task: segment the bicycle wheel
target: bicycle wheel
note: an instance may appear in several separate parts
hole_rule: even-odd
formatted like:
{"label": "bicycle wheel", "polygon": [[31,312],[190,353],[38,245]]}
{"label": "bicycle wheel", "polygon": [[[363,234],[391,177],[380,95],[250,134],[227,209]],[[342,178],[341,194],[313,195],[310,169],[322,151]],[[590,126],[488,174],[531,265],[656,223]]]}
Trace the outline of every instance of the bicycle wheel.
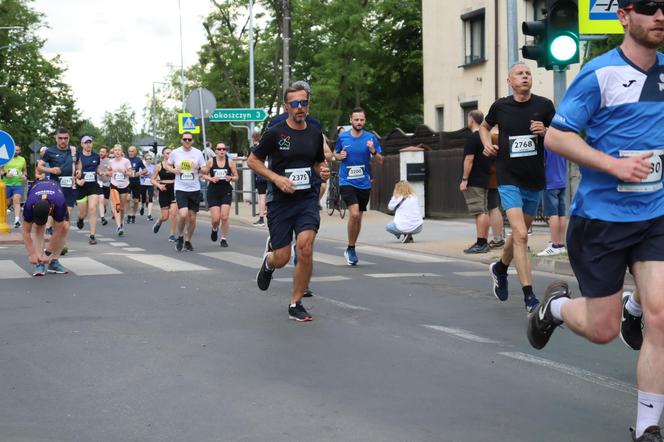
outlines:
{"label": "bicycle wheel", "polygon": [[331,192],[328,196],[326,201],[327,211],[328,215],[331,216],[333,215],[335,208],[335,199],[333,194],[332,193],[334,189],[330,189],[329,192]]}
{"label": "bicycle wheel", "polygon": [[339,196],[338,204],[338,208],[339,214],[341,219],[344,219],[346,212],[346,204],[344,200],[340,197]]}

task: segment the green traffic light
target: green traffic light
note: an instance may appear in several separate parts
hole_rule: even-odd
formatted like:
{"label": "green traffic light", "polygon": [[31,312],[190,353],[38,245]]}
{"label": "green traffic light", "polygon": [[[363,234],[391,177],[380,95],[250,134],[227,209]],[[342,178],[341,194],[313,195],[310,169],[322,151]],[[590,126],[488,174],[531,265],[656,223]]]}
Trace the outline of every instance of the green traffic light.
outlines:
{"label": "green traffic light", "polygon": [[572,36],[567,34],[557,35],[550,43],[549,48],[551,56],[557,61],[562,62],[566,62],[574,58],[578,51],[578,40]]}

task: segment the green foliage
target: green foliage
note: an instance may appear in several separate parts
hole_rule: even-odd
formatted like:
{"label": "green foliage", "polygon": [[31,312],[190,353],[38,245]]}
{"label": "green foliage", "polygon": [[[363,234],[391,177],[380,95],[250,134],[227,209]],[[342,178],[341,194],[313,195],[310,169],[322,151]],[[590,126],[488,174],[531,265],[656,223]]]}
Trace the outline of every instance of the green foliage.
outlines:
{"label": "green foliage", "polygon": [[105,112],[102,122],[102,126],[101,130],[103,137],[104,143],[110,146],[119,143],[125,148],[132,143],[134,136],[135,116],[135,112],[130,108],[129,104],[125,103],[120,106],[115,112]]}
{"label": "green foliage", "polygon": [[[594,58],[604,53],[613,48],[620,46],[623,40],[623,34],[615,34],[613,35],[609,35],[606,40],[596,41],[589,42],[583,62],[585,63]],[[664,51],[664,44],[658,48],[659,52]]]}

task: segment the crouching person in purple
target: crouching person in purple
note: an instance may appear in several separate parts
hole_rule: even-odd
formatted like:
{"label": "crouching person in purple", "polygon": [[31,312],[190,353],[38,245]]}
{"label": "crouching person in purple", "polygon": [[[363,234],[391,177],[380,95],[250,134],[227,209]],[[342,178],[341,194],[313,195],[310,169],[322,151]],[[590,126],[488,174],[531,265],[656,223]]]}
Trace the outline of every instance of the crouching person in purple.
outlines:
{"label": "crouching person in purple", "polygon": [[[59,263],[58,259],[65,243],[69,231],[68,212],[65,198],[57,182],[48,180],[36,182],[30,189],[24,205],[22,227],[24,244],[28,253],[29,262],[35,266],[33,276],[44,276],[45,272],[62,274],[67,273],[64,267]],[[50,215],[53,219],[53,234],[48,246],[44,247],[44,237],[45,227]]]}

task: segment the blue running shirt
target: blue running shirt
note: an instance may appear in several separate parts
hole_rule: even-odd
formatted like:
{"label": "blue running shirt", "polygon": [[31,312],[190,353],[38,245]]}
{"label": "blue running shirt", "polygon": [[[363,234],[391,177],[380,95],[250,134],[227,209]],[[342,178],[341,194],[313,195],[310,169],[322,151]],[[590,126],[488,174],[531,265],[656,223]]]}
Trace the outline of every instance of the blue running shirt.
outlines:
{"label": "blue running shirt", "polygon": [[641,154],[650,151],[655,154],[650,158],[652,173],[640,183],[623,183],[614,176],[581,166],[582,177],[570,209],[572,215],[585,218],[613,222],[629,222],[649,220],[664,215],[664,189],[662,185],[662,160],[664,153],[664,54],[657,53],[657,64],[646,72],[637,67],[628,60],[620,49],[616,48],[588,62],[574,80],[565,94],[552,123],[557,129],[576,132],[585,131],[587,143],[594,148],[615,157]]}
{"label": "blue running shirt", "polygon": [[378,138],[371,132],[364,130],[359,137],[354,137],[350,130],[341,133],[338,137],[336,143],[335,152],[339,153],[343,150],[347,150],[347,157],[339,164],[339,182],[340,186],[351,186],[361,189],[371,189],[371,154],[366,142],[373,139],[373,143],[376,153],[382,152]]}

